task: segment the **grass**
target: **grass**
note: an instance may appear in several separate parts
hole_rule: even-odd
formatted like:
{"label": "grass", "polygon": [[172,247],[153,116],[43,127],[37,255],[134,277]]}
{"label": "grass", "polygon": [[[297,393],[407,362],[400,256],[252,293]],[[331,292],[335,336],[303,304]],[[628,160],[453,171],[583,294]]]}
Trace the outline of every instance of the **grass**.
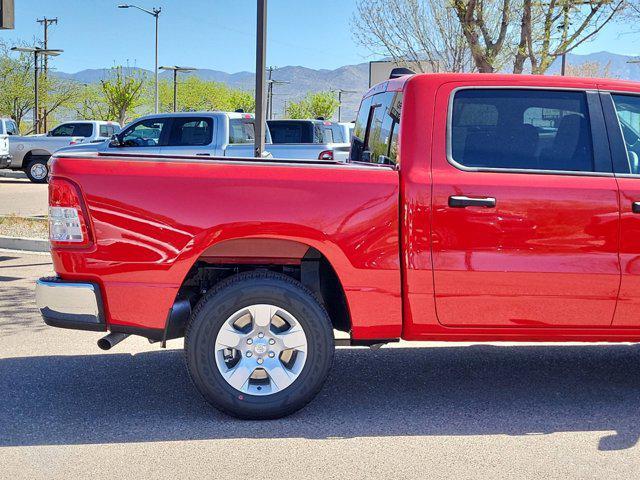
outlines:
{"label": "grass", "polygon": [[17,237],[31,238],[48,239],[48,220],[45,218],[27,218],[14,215],[7,216],[0,216],[0,236]]}

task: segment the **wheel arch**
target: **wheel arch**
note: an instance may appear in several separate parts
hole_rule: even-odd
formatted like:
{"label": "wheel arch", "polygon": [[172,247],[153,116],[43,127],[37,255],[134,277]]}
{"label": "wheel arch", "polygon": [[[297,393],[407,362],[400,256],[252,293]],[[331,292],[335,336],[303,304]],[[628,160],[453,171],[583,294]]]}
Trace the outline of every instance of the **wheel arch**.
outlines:
{"label": "wheel arch", "polygon": [[338,246],[329,247],[311,239],[292,238],[286,235],[264,234],[249,236],[235,236],[227,234],[224,239],[217,238],[209,242],[203,242],[199,251],[191,256],[189,269],[183,278],[178,298],[185,289],[192,288],[194,281],[203,283],[207,289],[207,270],[227,273],[214,277],[216,283],[224,280],[227,276],[238,272],[265,269],[279,271],[296,279],[312,291],[327,311],[334,327],[339,330],[347,332],[351,330],[351,317],[342,279],[339,275],[336,266],[347,260],[342,253],[336,250]]}

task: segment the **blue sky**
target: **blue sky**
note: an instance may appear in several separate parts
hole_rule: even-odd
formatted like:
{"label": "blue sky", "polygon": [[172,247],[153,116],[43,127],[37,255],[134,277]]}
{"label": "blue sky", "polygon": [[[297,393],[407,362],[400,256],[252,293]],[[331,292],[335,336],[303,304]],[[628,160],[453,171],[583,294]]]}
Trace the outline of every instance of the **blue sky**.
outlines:
{"label": "blue sky", "polygon": [[[127,63],[146,68],[153,67],[153,17],[133,9],[124,10],[115,8],[122,1],[104,0],[16,0],[16,27],[14,31],[0,31],[0,38],[10,42],[19,39],[29,41],[41,35],[42,27],[34,20],[43,16],[59,18],[59,24],[51,27],[49,47],[63,49],[64,53],[52,62],[52,66],[61,71],[74,72],[87,68],[98,68]],[[234,72],[255,69],[255,0],[139,0],[132,2],[146,8],[162,5],[163,11],[160,20],[160,64],[176,64]],[[350,24],[356,0],[269,0],[268,51],[268,64],[276,66],[300,65],[312,68],[334,68],[348,64],[360,63],[372,59],[367,51],[353,42]],[[640,33],[628,35],[629,25],[607,27],[596,40],[581,47],[576,53],[585,53],[606,50],[616,53],[640,55],[640,48],[634,48]]]}

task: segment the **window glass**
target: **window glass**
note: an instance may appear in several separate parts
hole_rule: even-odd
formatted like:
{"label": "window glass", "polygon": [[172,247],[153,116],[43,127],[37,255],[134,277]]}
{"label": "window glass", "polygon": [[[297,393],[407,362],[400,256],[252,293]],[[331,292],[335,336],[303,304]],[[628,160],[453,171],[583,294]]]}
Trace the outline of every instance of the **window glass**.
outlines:
{"label": "window glass", "polygon": [[122,143],[124,146],[135,147],[155,147],[159,145],[161,135],[166,123],[166,119],[147,119],[133,125],[124,131],[122,135]]}
{"label": "window glass", "polygon": [[99,136],[102,137],[109,138],[113,135],[119,133],[120,129],[118,125],[114,124],[103,124],[99,126]]}
{"label": "window glass", "polygon": [[402,104],[402,93],[394,92],[386,92],[377,94],[363,101],[360,108],[354,129],[350,159],[354,161],[367,161],[373,163],[395,164],[399,162],[398,153],[398,143],[400,127],[400,116]]}
{"label": "window glass", "polygon": [[14,121],[8,121],[6,127],[7,125],[7,132],[5,132],[9,135],[19,135],[19,133],[17,125]]}
{"label": "window glass", "polygon": [[229,122],[229,144],[237,144],[254,143],[255,139],[255,134],[254,119],[231,119]]}
{"label": "window glass", "polygon": [[453,160],[461,165],[470,167],[595,172],[591,132],[585,93],[581,92],[507,89],[468,89],[455,93],[450,130],[451,139],[450,152]]}
{"label": "window glass", "polygon": [[213,121],[209,118],[176,117],[173,121],[168,146],[203,146],[211,143],[213,136]]}
{"label": "window glass", "polygon": [[51,131],[49,135],[55,137],[69,137],[71,136],[88,137],[92,136],[93,132],[93,125],[89,123],[67,123],[60,125]]}
{"label": "window glass", "polygon": [[624,139],[629,163],[629,172],[633,174],[640,174],[640,97],[628,95],[618,95],[614,94],[612,97],[615,105]]}
{"label": "window glass", "polygon": [[320,139],[322,134],[318,127],[309,122],[303,122],[293,121],[289,122],[275,121],[269,121],[268,125],[273,144],[290,143],[298,144],[303,143],[321,143]]}

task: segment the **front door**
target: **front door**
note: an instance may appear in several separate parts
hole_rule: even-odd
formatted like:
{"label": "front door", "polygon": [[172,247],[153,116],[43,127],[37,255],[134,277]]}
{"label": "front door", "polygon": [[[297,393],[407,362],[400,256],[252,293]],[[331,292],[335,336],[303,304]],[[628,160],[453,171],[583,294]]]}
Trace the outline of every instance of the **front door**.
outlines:
{"label": "front door", "polygon": [[442,86],[437,101],[441,108],[449,111],[446,150],[434,147],[432,243],[436,308],[439,322],[447,326],[546,327],[610,327],[614,314],[620,279],[618,259],[618,191],[612,168],[599,98],[596,92],[517,88],[466,88],[459,86]]}

